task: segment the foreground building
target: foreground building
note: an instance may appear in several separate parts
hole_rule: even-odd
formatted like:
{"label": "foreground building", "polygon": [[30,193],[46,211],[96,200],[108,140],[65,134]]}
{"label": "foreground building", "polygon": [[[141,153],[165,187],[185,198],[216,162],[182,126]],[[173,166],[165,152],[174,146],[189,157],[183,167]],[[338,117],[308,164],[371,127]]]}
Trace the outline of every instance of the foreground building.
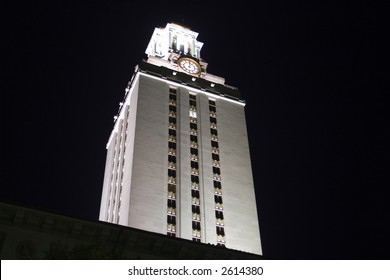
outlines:
{"label": "foreground building", "polygon": [[248,260],[265,259],[261,256],[257,255],[206,244],[200,244],[180,238],[172,238],[164,235],[103,222],[86,220],[51,212],[0,201],[0,260],[53,259],[134,259],[138,260],[159,259],[177,260],[218,259],[244,259]]}
{"label": "foreground building", "polygon": [[115,123],[107,144],[107,156],[99,220],[188,240],[216,245],[261,255],[262,252],[244,109],[245,104],[237,88],[226,85],[223,78],[207,73],[207,63],[201,59],[200,54],[203,43],[197,41],[198,33],[177,24],[167,24],[166,28],[156,28],[146,50],[148,58],[137,66],[134,74],[127,87],[116,118]]}

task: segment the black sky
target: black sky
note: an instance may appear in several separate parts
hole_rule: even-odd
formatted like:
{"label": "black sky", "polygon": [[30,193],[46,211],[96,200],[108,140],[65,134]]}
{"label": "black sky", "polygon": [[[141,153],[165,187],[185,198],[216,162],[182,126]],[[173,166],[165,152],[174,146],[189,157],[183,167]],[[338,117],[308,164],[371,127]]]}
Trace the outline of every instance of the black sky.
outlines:
{"label": "black sky", "polygon": [[106,155],[105,147],[113,125],[113,119],[135,66],[146,56],[144,52],[155,27],[164,26],[169,22],[183,23],[200,34],[197,39],[205,43],[200,56],[209,63],[208,72],[226,78],[226,83],[238,87],[247,103],[246,114],[264,255],[275,259],[388,259],[389,200],[385,193],[389,187],[389,123],[387,102],[389,70],[385,62],[389,57],[386,42],[388,31],[383,31],[387,15],[385,5],[355,1],[325,1],[315,4],[310,1],[269,1],[241,3],[202,1],[156,2],[120,0],[114,1],[55,1],[29,3],[9,1],[2,4],[1,51],[1,84],[2,176],[0,199],[93,220],[98,218]]}

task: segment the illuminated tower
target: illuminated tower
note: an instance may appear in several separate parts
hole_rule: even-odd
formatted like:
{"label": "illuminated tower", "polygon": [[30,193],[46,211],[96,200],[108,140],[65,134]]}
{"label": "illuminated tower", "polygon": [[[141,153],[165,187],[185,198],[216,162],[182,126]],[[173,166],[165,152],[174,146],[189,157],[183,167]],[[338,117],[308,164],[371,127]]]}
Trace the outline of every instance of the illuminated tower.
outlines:
{"label": "illuminated tower", "polygon": [[198,33],[176,24],[167,24],[166,28],[156,28],[146,50],[148,58],[137,66],[127,88],[106,147],[107,155],[100,213],[100,220],[204,243],[208,243],[262,255],[259,227],[244,111],[245,104],[237,88],[226,85],[223,78],[207,73],[207,63],[200,58],[200,53],[203,43],[197,41]]}

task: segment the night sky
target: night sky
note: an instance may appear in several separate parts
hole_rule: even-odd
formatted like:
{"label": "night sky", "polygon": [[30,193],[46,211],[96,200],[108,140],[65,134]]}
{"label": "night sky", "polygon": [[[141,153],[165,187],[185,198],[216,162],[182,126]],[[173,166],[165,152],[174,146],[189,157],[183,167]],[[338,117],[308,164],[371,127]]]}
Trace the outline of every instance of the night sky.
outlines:
{"label": "night sky", "polygon": [[246,103],[246,115],[264,256],[273,259],[389,259],[389,199],[385,192],[389,187],[389,129],[388,106],[385,100],[389,92],[388,49],[385,44],[389,36],[388,30],[383,31],[386,15],[385,5],[355,1],[325,1],[315,4],[309,1],[253,1],[245,4],[208,1],[92,1],[51,1],[27,4],[22,1],[9,1],[2,5],[1,46],[1,101],[2,161],[0,199],[6,201],[92,220],[98,219],[106,153],[105,146],[113,126],[113,118],[124,95],[124,90],[138,63],[146,57],[145,50],[155,27],[163,27],[169,22],[182,23],[199,33],[198,40],[204,43],[200,56],[209,63],[208,72],[225,78],[228,85],[238,86]]}

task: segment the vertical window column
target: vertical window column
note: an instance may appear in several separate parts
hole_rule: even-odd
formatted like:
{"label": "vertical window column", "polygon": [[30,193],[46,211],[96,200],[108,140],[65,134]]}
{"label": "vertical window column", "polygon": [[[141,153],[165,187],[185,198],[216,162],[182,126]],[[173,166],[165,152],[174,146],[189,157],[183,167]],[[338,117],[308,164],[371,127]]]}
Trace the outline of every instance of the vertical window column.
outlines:
{"label": "vertical window column", "polygon": [[125,117],[122,123],[121,127],[121,141],[120,145],[122,148],[122,153],[123,154],[119,155],[121,159],[120,168],[119,184],[118,199],[116,214],[117,212],[115,223],[119,223],[122,198],[123,184],[123,178],[125,170],[124,171],[125,161],[125,155],[127,146],[126,142],[127,142],[128,129],[129,119],[129,106],[126,106],[125,111]]}
{"label": "vertical window column", "polygon": [[200,202],[199,181],[199,177],[200,173],[199,168],[198,132],[197,123],[197,112],[196,95],[190,93],[189,98],[189,103],[190,107],[189,111],[190,121],[190,151],[191,155],[190,159],[191,173],[191,192],[192,226],[192,240],[196,242],[201,242]]}
{"label": "vertical window column", "polygon": [[129,121],[129,105],[125,109],[124,118],[118,119],[118,125],[120,128],[115,137],[114,150],[113,160],[112,165],[112,171],[110,181],[110,186],[109,199],[107,211],[106,216],[106,221],[118,224],[120,217],[120,211],[122,196],[124,171],[125,157],[128,125]]}
{"label": "vertical window column", "polygon": [[176,133],[177,117],[176,119],[177,107],[176,103],[177,97],[177,92],[176,88],[169,88],[169,114],[168,118],[169,122],[168,129],[168,177],[167,188],[168,192],[167,199],[167,235],[175,237],[176,235],[176,164],[177,160],[176,137]]}
{"label": "vertical window column", "polygon": [[225,241],[224,220],[223,209],[222,188],[219,151],[218,130],[217,124],[216,101],[209,99],[209,111],[210,127],[211,141],[212,163],[213,180],[214,196],[215,208],[216,224],[217,244],[221,246],[225,246],[226,240]]}

